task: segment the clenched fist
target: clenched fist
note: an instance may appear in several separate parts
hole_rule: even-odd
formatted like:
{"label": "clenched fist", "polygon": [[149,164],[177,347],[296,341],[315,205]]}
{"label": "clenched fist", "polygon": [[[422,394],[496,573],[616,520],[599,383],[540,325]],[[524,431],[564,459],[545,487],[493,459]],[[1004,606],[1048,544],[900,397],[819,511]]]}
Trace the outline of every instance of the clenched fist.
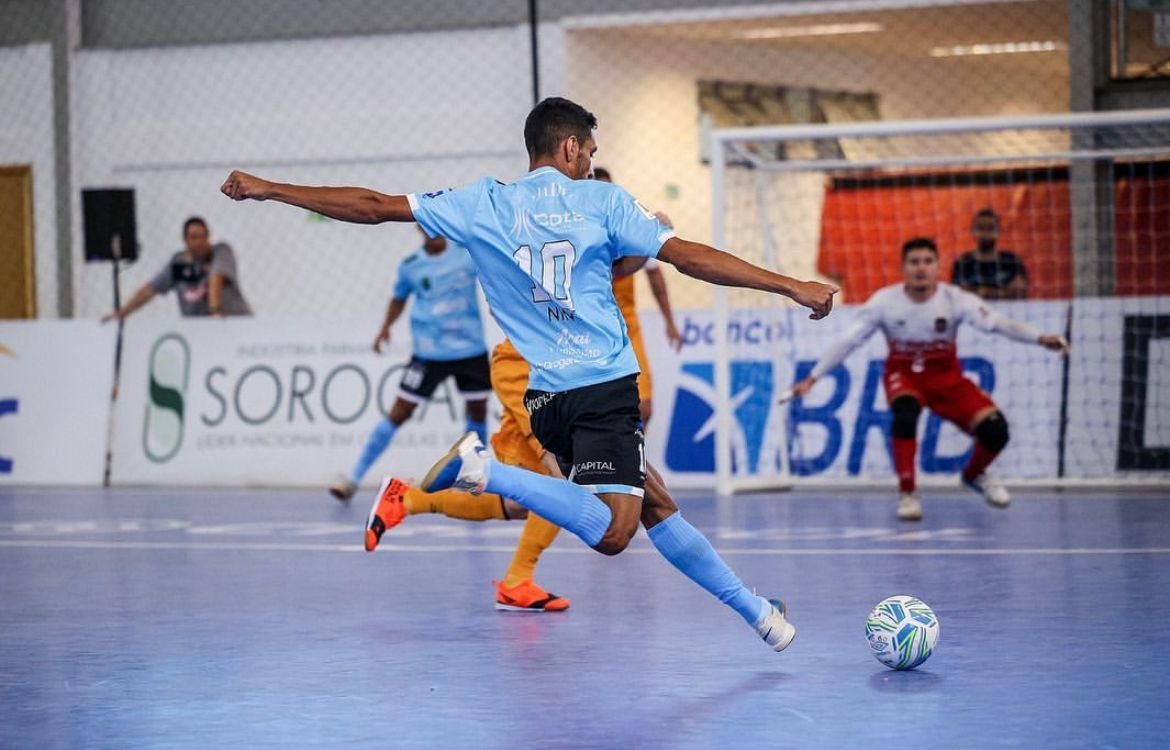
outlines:
{"label": "clenched fist", "polygon": [[791,298],[799,304],[813,310],[810,319],[817,320],[825,317],[831,312],[833,301],[833,296],[839,291],[838,287],[813,281],[805,281],[797,285]]}
{"label": "clenched fist", "polygon": [[240,201],[248,199],[261,201],[267,199],[270,195],[272,183],[268,181],[241,171],[235,170],[230,174],[221,187],[221,192],[233,200]]}

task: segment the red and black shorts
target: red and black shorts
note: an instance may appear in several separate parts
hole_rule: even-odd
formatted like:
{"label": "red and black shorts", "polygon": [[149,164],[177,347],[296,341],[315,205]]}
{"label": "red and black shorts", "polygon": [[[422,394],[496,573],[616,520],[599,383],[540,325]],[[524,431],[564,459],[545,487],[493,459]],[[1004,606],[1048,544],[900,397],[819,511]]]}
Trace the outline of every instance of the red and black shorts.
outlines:
{"label": "red and black shorts", "polygon": [[943,367],[928,365],[917,373],[910,363],[893,362],[887,361],[883,378],[887,401],[891,403],[900,396],[910,396],[942,418],[950,421],[966,432],[970,432],[976,421],[997,408],[991,397],[963,374],[955,361],[953,366]]}

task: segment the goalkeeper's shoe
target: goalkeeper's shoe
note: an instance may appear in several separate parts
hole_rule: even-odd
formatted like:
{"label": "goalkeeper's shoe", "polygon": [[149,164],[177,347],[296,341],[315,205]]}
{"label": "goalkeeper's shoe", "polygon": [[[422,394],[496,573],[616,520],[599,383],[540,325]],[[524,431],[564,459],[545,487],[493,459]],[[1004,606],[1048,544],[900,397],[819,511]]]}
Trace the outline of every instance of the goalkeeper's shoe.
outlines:
{"label": "goalkeeper's shoe", "polygon": [[923,516],[922,505],[917,493],[904,493],[900,494],[897,507],[897,516],[899,520],[906,521],[920,521]]}
{"label": "goalkeeper's shoe", "polygon": [[988,505],[997,508],[1006,508],[1010,505],[1011,497],[1007,489],[993,476],[986,471],[979,476],[971,479],[964,476],[962,480],[967,487],[983,496]]}
{"label": "goalkeeper's shoe", "polygon": [[388,530],[399,524],[407,515],[403,499],[410,485],[392,476],[387,476],[383,481],[370,512],[365,532],[365,550],[371,552],[375,550],[383,534]]}
{"label": "goalkeeper's shoe", "polygon": [[434,492],[445,489],[454,489],[478,495],[484,492],[488,480],[489,468],[487,451],[475,432],[468,432],[451,447],[446,455],[433,465],[418,487],[425,492]]}
{"label": "goalkeeper's shoe", "polygon": [[547,592],[530,579],[525,579],[513,587],[507,587],[503,581],[496,581],[496,596],[495,609],[500,611],[521,612],[559,612],[569,609],[570,601],[566,598]]}
{"label": "goalkeeper's shoe", "polygon": [[769,646],[778,652],[782,651],[790,645],[796,634],[796,629],[786,618],[786,607],[782,600],[776,599],[767,599],[768,611],[756,626],[757,632]]}

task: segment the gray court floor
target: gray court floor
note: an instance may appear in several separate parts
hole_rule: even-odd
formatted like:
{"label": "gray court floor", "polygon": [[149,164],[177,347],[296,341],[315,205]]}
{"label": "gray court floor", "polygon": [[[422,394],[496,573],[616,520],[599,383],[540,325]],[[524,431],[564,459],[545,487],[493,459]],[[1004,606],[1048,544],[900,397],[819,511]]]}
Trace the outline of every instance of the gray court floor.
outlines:
{"label": "gray court floor", "polygon": [[[491,581],[502,573],[520,528],[516,523],[467,524],[434,517],[411,517],[371,555],[359,548],[367,500],[345,509],[320,493],[303,491],[147,490],[88,491],[0,489],[0,748],[414,747],[854,747],[907,742],[933,747],[1164,748],[1170,726],[1170,501],[1166,493],[1020,492],[1008,512],[987,509],[974,494],[927,493],[925,522],[899,525],[885,494],[799,492],[717,501],[706,495],[681,495],[680,504],[749,585],[786,599],[800,635],[788,652],[773,654],[737,616],[664,563],[643,537],[617,559],[599,556],[563,533],[538,568],[538,581],[574,602],[567,613],[537,615],[494,612]],[[920,670],[891,673],[871,657],[862,632],[866,614],[881,598],[899,592],[921,597],[942,621],[939,649]]]}

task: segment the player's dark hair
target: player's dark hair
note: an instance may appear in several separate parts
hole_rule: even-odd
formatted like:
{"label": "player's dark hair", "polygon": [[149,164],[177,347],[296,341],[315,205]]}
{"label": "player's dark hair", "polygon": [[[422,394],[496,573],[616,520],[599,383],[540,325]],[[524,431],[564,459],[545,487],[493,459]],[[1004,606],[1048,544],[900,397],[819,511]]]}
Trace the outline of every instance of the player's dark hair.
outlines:
{"label": "player's dark hair", "polygon": [[205,229],[207,229],[207,225],[204,219],[198,216],[191,216],[184,223],[182,236],[185,238],[190,227],[194,225],[202,226]]}
{"label": "player's dark hair", "polygon": [[901,255],[904,263],[906,258],[911,251],[921,249],[926,249],[931,251],[937,258],[939,254],[937,246],[933,239],[926,237],[915,237],[906,241],[902,246]]}
{"label": "player's dark hair", "polygon": [[603,167],[593,167],[593,173],[594,179],[608,181],[612,182],[612,178],[609,171]]}
{"label": "player's dark hair", "polygon": [[972,229],[976,225],[981,218],[989,218],[995,221],[997,228],[1000,222],[998,215],[993,208],[987,207],[978,211],[974,216],[972,220]]}
{"label": "player's dark hair", "polygon": [[597,119],[593,114],[574,102],[560,97],[551,97],[545,99],[535,106],[527,117],[524,130],[525,144],[530,158],[554,155],[561,141],[574,135],[582,146],[597,126]]}

